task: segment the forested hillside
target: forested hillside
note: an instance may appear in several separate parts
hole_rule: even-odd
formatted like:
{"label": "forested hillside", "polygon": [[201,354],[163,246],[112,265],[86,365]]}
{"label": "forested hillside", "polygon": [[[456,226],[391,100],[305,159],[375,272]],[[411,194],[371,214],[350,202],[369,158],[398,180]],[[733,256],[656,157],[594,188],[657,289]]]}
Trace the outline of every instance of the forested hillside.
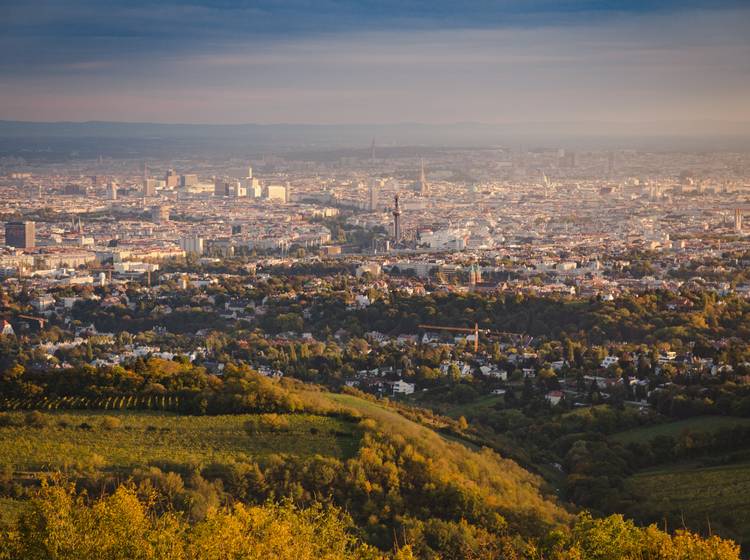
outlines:
{"label": "forested hillside", "polygon": [[[618,517],[595,521],[565,509],[542,479],[492,451],[452,435],[450,439],[428,427],[447,420],[389,406],[387,402],[350,394],[331,394],[301,383],[272,381],[246,369],[236,369],[222,381],[229,394],[208,385],[187,401],[208,403],[185,410],[194,414],[179,417],[173,412],[125,410],[59,410],[3,412],[0,421],[4,533],[0,558],[260,558],[376,558],[391,554],[398,558],[611,558],[613,541],[621,558],[738,558],[736,546],[716,538],[705,540],[687,533],[671,537],[653,528],[639,529]],[[188,380],[183,367],[161,370],[164,387]],[[112,380],[87,377],[87,388],[111,386]],[[233,415],[206,416],[219,403]]]}

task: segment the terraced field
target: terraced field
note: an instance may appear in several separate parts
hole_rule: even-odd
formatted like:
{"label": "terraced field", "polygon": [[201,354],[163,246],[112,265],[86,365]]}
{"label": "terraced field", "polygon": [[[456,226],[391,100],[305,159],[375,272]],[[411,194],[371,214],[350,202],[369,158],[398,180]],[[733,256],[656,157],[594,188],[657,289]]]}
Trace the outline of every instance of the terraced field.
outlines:
{"label": "terraced field", "polygon": [[686,526],[706,532],[716,532],[733,538],[741,544],[750,543],[750,462],[713,467],[698,467],[691,462],[639,473],[627,479],[627,486],[638,498],[638,511],[655,521],[666,521],[671,529]]}

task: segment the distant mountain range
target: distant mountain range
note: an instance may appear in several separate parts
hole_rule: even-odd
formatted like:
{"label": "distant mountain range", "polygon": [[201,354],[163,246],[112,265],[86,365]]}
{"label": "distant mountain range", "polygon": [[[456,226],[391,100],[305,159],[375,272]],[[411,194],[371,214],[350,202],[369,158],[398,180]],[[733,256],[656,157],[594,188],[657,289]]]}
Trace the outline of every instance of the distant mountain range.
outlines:
{"label": "distant mountain range", "polygon": [[566,122],[545,123],[537,122],[498,124],[471,123],[431,124],[414,123],[321,125],[317,124],[184,124],[105,122],[40,122],[0,121],[0,155],[27,155],[43,152],[61,153],[98,151],[106,155],[139,157],[144,150],[175,150],[185,153],[204,150],[207,155],[215,150],[223,153],[274,150],[368,148],[374,139],[377,146],[474,147],[502,146],[512,148],[563,147],[577,149],[615,149],[704,150],[750,149],[750,123],[707,121],[646,123]]}

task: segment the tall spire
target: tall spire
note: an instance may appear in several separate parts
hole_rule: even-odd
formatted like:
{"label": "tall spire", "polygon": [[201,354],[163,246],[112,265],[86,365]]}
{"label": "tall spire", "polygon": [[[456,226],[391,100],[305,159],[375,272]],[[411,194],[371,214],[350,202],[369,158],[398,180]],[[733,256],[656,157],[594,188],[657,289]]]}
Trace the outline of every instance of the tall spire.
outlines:
{"label": "tall spire", "polygon": [[397,244],[400,241],[401,235],[400,219],[401,211],[399,204],[399,196],[397,192],[394,197],[394,207],[393,211],[394,223],[394,239]]}
{"label": "tall spire", "polygon": [[429,193],[429,187],[426,178],[424,163],[424,159],[421,157],[420,164],[420,173],[418,183],[418,191],[421,196],[427,196]]}

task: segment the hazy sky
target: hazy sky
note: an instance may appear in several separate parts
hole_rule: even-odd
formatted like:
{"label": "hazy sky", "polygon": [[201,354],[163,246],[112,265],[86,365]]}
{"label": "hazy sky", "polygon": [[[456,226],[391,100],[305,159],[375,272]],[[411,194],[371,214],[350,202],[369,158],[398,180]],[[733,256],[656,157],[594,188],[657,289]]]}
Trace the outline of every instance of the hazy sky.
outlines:
{"label": "hazy sky", "polygon": [[582,121],[676,121],[691,120],[750,121],[750,1],[666,1],[438,0],[302,0],[154,2],[142,0],[0,0],[0,119],[35,120],[100,120],[219,123],[332,123]]}

